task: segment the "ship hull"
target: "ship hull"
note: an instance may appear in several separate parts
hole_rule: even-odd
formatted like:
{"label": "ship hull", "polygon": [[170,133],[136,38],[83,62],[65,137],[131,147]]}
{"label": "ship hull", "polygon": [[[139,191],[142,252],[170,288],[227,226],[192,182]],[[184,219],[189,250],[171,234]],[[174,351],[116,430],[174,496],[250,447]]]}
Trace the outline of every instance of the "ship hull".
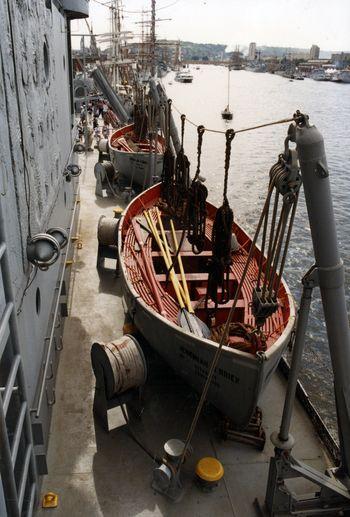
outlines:
{"label": "ship hull", "polygon": [[[129,312],[136,326],[149,343],[170,366],[199,394],[202,390],[218,344],[210,339],[200,338],[184,330],[155,311],[146,303],[135,289],[129,278],[123,250],[123,234],[130,221],[127,208],[125,214],[120,222],[118,240],[119,262],[123,295]],[[288,322],[283,332],[268,351],[252,354],[224,346],[214,376],[207,398],[215,407],[230,419],[235,427],[244,429],[248,425],[259,399],[277,366],[282,354],[290,340],[295,318],[293,302],[291,302]],[[144,194],[160,187],[155,186]],[[285,290],[290,298],[288,288],[284,285]],[[135,201],[142,197],[142,193]],[[141,200],[142,206],[145,201]]]}

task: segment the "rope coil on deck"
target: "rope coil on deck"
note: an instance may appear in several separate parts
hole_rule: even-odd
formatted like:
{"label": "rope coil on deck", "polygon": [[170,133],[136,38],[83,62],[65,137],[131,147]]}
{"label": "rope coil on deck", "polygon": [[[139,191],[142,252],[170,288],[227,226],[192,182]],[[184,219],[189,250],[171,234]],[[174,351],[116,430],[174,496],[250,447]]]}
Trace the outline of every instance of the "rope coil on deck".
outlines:
{"label": "rope coil on deck", "polygon": [[92,365],[97,379],[99,374],[98,370],[102,368],[106,391],[107,396],[109,399],[130,389],[138,387],[145,383],[147,376],[147,368],[145,358],[141,348],[134,336],[124,335],[120,339],[107,343],[97,342],[92,345],[91,353]]}

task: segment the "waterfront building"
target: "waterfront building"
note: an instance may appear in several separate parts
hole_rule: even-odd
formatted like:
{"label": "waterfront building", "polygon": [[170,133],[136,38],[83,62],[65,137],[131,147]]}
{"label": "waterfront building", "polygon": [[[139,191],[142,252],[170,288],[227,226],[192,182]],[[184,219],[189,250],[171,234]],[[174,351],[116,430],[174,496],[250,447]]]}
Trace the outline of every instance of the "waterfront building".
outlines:
{"label": "waterfront building", "polygon": [[350,64],[350,52],[339,52],[337,53],[333,53],[331,56],[331,60],[337,68],[344,68],[349,66]]}
{"label": "waterfront building", "polygon": [[313,60],[319,59],[320,49],[317,45],[312,45],[311,49],[310,50],[310,59]]}
{"label": "waterfront building", "polygon": [[248,58],[248,60],[252,61],[256,59],[256,44],[255,42],[251,42],[249,45]]}

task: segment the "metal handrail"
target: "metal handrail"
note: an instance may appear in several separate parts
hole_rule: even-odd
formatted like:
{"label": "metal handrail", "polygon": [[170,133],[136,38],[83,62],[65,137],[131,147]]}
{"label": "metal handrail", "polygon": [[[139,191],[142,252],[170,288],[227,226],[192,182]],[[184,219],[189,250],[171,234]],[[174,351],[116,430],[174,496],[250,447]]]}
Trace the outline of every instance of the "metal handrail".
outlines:
{"label": "metal handrail", "polygon": [[77,190],[74,194],[75,198],[74,206],[72,212],[72,216],[70,222],[70,227],[68,237],[68,243],[64,253],[62,254],[62,258],[63,266],[58,288],[58,294],[53,315],[52,325],[44,364],[44,368],[41,375],[41,386],[36,407],[30,409],[31,413],[35,413],[35,418],[39,418],[40,414],[41,407],[44,395],[45,389],[44,390],[45,381],[48,375],[49,362],[55,330],[55,324],[57,317],[59,307],[60,303],[60,295],[64,279],[65,271],[65,259],[68,255],[71,245],[71,236],[73,227],[77,204],[77,199],[78,195]]}

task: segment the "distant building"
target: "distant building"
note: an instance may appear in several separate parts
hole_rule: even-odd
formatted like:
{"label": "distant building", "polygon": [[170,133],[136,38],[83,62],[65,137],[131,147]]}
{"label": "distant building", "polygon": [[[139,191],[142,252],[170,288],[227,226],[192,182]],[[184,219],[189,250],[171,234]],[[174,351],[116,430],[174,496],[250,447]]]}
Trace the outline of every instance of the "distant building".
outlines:
{"label": "distant building", "polygon": [[256,59],[256,44],[255,42],[252,42],[249,44],[248,59],[249,60],[251,61]]}
{"label": "distant building", "polygon": [[317,45],[312,45],[309,56],[311,60],[319,59],[320,49]]}
{"label": "distant building", "polygon": [[308,60],[309,58],[309,53],[307,52],[291,52],[290,55],[292,60]]}
{"label": "distant building", "polygon": [[350,53],[348,52],[343,52],[339,53],[335,53],[331,55],[331,59],[334,64],[337,68],[342,68],[350,65]]}

